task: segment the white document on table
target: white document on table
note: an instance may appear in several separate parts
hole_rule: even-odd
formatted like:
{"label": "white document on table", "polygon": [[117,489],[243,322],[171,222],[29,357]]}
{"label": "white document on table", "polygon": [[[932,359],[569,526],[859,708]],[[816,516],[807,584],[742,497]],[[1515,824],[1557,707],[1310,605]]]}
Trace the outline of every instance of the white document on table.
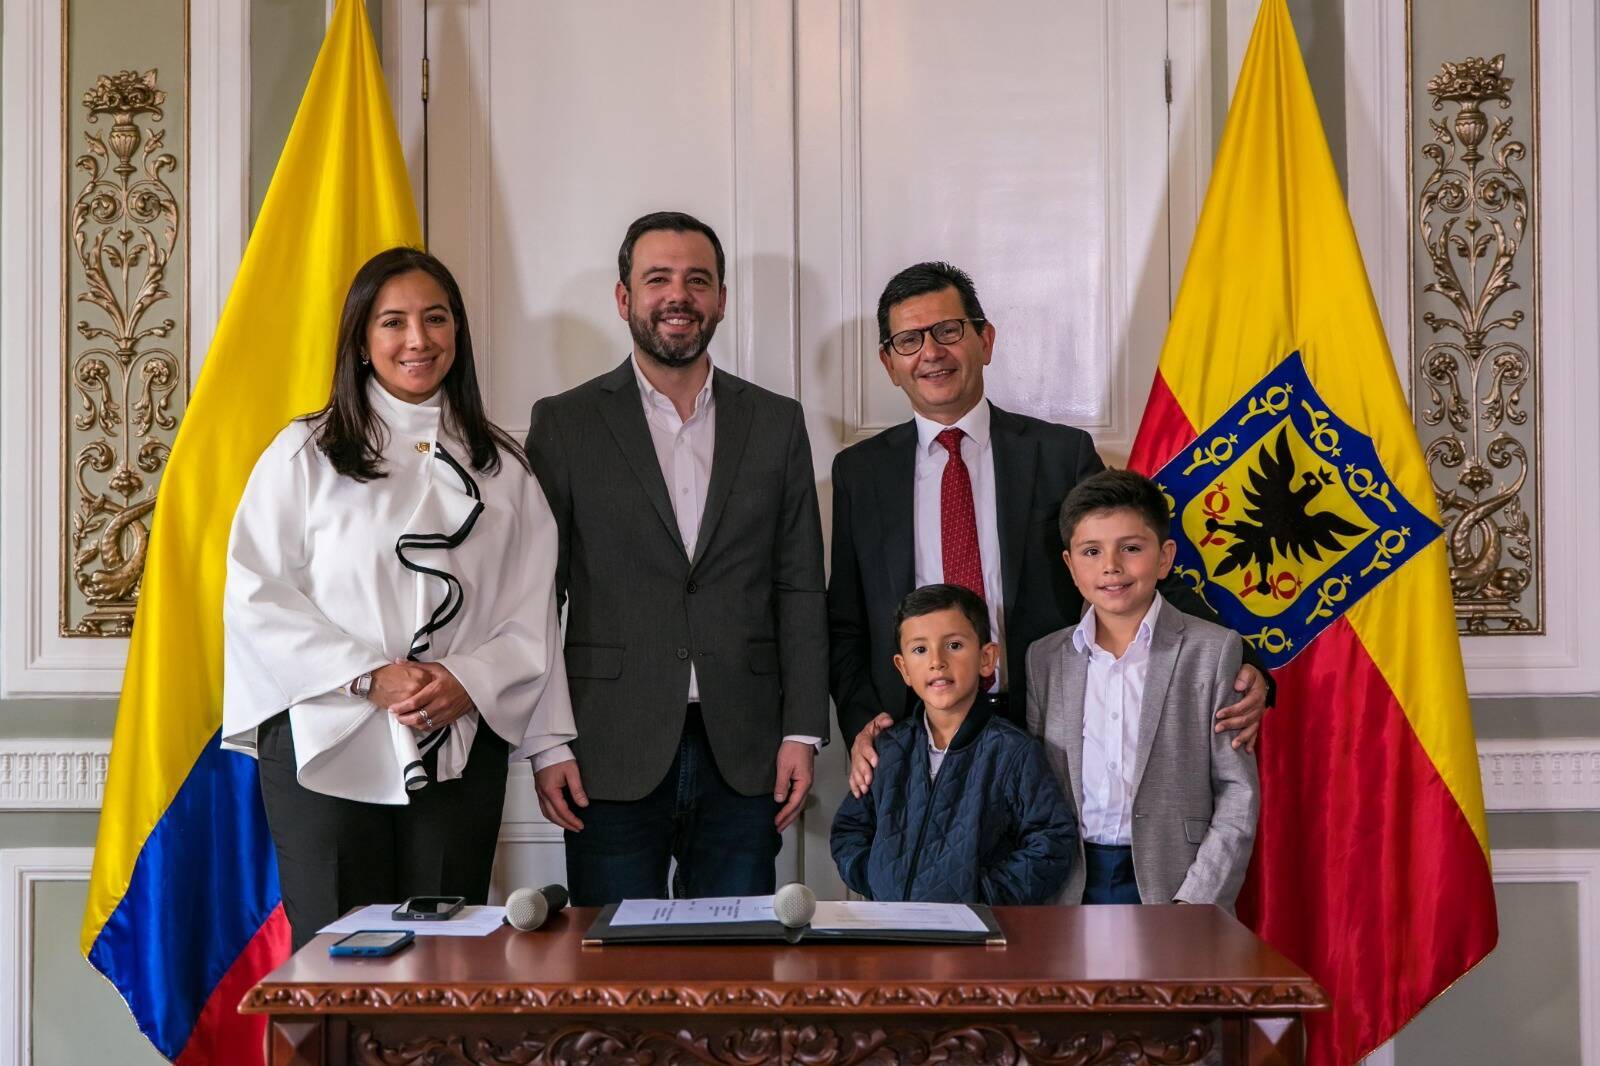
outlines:
{"label": "white document on table", "polygon": [[669,900],[647,899],[625,900],[619,903],[609,922],[611,927],[634,926],[658,926],[776,922],[772,895]]}
{"label": "white document on table", "polygon": [[809,928],[818,931],[890,931],[907,930],[976,933],[985,932],[988,927],[969,906],[958,903],[848,901],[818,901]]}
{"label": "white document on table", "polygon": [[392,931],[399,930],[411,931],[418,936],[488,936],[502,925],[505,913],[504,906],[466,906],[452,918],[441,920],[396,920],[391,916],[399,903],[369,905],[354,911],[319,930],[323,933],[344,934],[368,930]]}

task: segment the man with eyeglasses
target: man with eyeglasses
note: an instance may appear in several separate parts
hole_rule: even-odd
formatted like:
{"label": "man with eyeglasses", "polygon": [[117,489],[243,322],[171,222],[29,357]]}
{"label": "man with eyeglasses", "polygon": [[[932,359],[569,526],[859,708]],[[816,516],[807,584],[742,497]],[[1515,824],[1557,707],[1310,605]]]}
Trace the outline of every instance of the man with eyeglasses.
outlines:
{"label": "man with eyeglasses", "polygon": [[[1060,502],[1079,480],[1104,468],[1087,432],[1005,411],[984,400],[983,371],[992,359],[996,336],[968,274],[945,262],[924,262],[904,269],[888,282],[878,302],[879,357],[885,371],[911,402],[914,418],[840,452],[833,463],[832,571],[828,588],[830,683],[842,735],[851,745],[851,789],[860,796],[872,778],[874,736],[910,711],[911,696],[893,664],[895,606],[914,588],[941,582],[965,586],[984,598],[1001,652],[995,677],[985,679],[984,696],[994,711],[1023,726],[1026,651],[1035,639],[1078,622],[1083,605],[1063,560],[1057,517]],[[1234,743],[1252,750],[1271,685],[1249,650],[1234,687],[1242,697],[1217,713],[1218,728],[1239,731]],[[1160,591],[1185,612],[1216,622],[1216,615],[1183,581],[1169,578]]]}

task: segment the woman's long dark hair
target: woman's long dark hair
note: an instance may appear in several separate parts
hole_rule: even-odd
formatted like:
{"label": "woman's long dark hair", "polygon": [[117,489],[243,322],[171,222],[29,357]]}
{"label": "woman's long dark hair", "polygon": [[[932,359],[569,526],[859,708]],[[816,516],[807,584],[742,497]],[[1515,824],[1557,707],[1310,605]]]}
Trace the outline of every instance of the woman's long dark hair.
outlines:
{"label": "woman's long dark hair", "polygon": [[499,469],[503,450],[528,469],[523,451],[507,433],[492,423],[486,415],[476,374],[467,315],[459,285],[441,261],[427,252],[408,247],[395,247],[375,255],[360,268],[351,284],[340,318],[332,391],[327,406],[307,418],[322,422],[313,439],[339,473],[361,482],[385,477],[381,452],[387,441],[385,424],[373,410],[367,394],[367,379],[374,373],[370,363],[362,361],[368,323],[379,292],[390,279],[415,271],[426,273],[444,289],[456,325],[454,361],[442,381],[445,427],[467,445],[469,462],[476,472],[495,474]]}

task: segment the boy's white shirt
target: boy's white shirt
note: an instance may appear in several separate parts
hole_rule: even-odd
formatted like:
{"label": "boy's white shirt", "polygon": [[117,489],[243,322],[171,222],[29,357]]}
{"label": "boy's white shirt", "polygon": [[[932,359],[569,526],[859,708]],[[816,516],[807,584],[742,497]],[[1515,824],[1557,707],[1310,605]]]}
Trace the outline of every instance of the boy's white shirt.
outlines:
{"label": "boy's white shirt", "polygon": [[1084,694],[1081,827],[1084,841],[1098,844],[1131,846],[1135,773],[1139,740],[1140,713],[1148,671],[1152,634],[1164,599],[1158,594],[1141,620],[1134,639],[1119,660],[1099,645],[1094,608],[1088,605],[1072,639],[1075,651],[1088,657]]}

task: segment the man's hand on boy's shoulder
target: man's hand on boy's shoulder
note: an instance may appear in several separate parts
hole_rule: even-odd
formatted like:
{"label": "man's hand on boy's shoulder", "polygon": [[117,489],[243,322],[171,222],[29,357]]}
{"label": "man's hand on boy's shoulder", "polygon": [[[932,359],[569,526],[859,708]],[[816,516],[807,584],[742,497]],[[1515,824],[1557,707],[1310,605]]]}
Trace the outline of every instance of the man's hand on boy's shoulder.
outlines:
{"label": "man's hand on boy's shoulder", "polygon": [[1262,719],[1265,712],[1268,686],[1264,677],[1255,666],[1246,663],[1240,669],[1234,684],[1235,691],[1243,694],[1241,699],[1217,710],[1214,730],[1219,733],[1230,730],[1238,731],[1231,743],[1233,748],[1244,747],[1247,752],[1254,753]]}
{"label": "man's hand on boy's shoulder", "polygon": [[849,781],[851,793],[858,798],[866,794],[869,789],[878,760],[875,748],[875,739],[880,733],[894,724],[894,719],[887,713],[880,713],[861,730],[851,744]]}

